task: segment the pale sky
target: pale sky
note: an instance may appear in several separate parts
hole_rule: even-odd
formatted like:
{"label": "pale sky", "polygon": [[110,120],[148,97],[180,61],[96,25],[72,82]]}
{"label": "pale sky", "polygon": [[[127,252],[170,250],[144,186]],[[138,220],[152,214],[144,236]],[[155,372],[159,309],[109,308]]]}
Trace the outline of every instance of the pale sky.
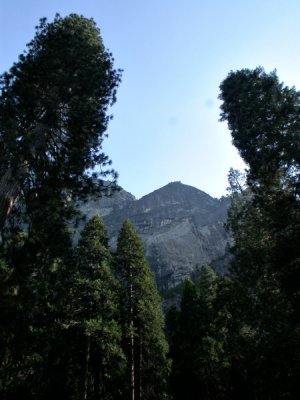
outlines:
{"label": "pale sky", "polygon": [[0,73],[9,69],[34,35],[34,28],[40,18],[46,16],[51,22],[56,12],[64,16],[70,13],[77,13],[89,18],[93,17],[100,29],[105,46],[113,53],[116,67],[124,70],[116,104],[110,111],[115,116],[108,129],[109,138],[104,141],[104,149],[113,161],[113,166],[119,173],[119,184],[138,198],[172,181],[177,181],[194,186],[217,198],[226,194],[227,176],[230,167],[245,168],[231,142],[230,134],[225,123],[219,123],[219,85],[231,70],[261,66],[268,72],[276,68],[280,79],[290,86],[300,87],[300,54],[299,49],[300,27],[300,0],[294,0],[0,0]]}

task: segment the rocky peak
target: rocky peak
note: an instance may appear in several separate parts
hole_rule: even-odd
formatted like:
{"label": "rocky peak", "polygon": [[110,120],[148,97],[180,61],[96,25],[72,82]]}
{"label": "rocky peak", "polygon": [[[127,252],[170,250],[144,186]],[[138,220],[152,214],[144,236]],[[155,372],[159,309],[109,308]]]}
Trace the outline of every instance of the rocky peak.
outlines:
{"label": "rocky peak", "polygon": [[90,202],[83,210],[89,217],[98,212],[102,217],[109,235],[112,248],[116,246],[118,233],[125,219],[130,219],[137,230],[144,243],[146,257],[155,273],[160,287],[169,288],[181,282],[196,269],[207,263],[211,263],[215,259],[220,259],[225,255],[225,251],[229,238],[224,228],[229,200],[225,198],[219,199],[213,198],[206,193],[193,187],[177,182],[173,182],[137,200],[129,193],[123,190],[115,193],[109,198],[103,198],[97,201]]}
{"label": "rocky peak", "polygon": [[212,199],[208,194],[191,186],[185,185],[178,181],[176,182],[172,182],[159,189],[158,189],[147,195],[143,197],[139,200],[140,204],[145,205],[145,206],[149,205],[157,207],[163,206],[165,207],[178,205],[182,207],[194,206],[200,202],[202,203],[211,203]]}

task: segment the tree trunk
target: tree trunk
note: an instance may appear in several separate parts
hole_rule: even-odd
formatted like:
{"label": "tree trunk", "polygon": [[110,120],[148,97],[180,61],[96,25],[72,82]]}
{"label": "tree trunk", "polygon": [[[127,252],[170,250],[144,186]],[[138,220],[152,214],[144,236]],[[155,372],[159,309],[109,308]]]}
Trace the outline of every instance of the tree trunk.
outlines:
{"label": "tree trunk", "polygon": [[95,400],[99,400],[100,396],[100,380],[101,382],[100,375],[100,369],[97,364],[95,367],[94,380],[94,388],[93,399]]}
{"label": "tree trunk", "polygon": [[143,346],[142,339],[141,326],[139,329],[139,345],[138,364],[139,362],[138,369],[138,391],[137,400],[142,400],[143,396],[142,393],[142,370],[143,352]]}
{"label": "tree trunk", "polygon": [[7,218],[11,211],[20,189],[19,184],[16,179],[12,175],[12,170],[13,169],[9,168],[2,177],[0,181],[0,231],[2,231],[4,227]]}
{"label": "tree trunk", "polygon": [[89,335],[87,335],[86,338],[86,346],[85,363],[84,370],[83,389],[83,400],[87,400],[88,390],[88,379],[89,367],[90,353],[91,339]]}
{"label": "tree trunk", "polygon": [[[135,372],[134,355],[134,336],[132,332],[131,336],[130,341],[131,339],[131,400],[134,400],[135,398]],[[131,327],[133,328],[133,324]]]}
{"label": "tree trunk", "polygon": [[131,400],[135,400],[135,357],[134,348],[135,344],[134,339],[134,331],[133,310],[133,284],[132,280],[133,278],[132,274],[132,270],[130,267],[130,320],[130,345],[131,349],[130,372],[130,378],[131,396]]}
{"label": "tree trunk", "polygon": [[27,156],[21,154],[18,161],[19,165],[16,167],[16,171],[9,167],[0,180],[0,233],[5,226],[5,222],[13,207],[20,190],[19,180],[21,176],[25,175],[28,170],[30,162],[29,159],[31,160],[31,165],[40,151],[45,148],[47,137],[47,132],[42,124],[39,124],[31,133],[30,137],[31,139],[31,143],[28,147],[28,151]]}

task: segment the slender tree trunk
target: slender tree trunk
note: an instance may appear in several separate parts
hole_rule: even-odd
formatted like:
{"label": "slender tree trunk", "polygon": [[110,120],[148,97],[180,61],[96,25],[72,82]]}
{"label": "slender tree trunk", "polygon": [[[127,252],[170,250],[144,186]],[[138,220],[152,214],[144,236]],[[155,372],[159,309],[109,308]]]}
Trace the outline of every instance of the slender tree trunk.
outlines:
{"label": "slender tree trunk", "polygon": [[87,335],[86,338],[86,346],[85,363],[84,370],[83,389],[83,400],[87,400],[88,390],[88,378],[89,368],[90,352],[91,340],[90,335]]}
{"label": "slender tree trunk", "polygon": [[141,327],[139,324],[137,329],[136,346],[135,355],[136,369],[136,378],[135,376],[136,384],[136,400],[141,400],[142,397],[141,392],[142,378],[141,373],[142,367],[141,369],[142,364],[142,360],[141,341]]}
{"label": "slender tree trunk", "polygon": [[0,183],[0,231],[2,231],[4,227],[7,218],[11,211],[20,189],[17,180],[13,177],[11,168],[9,168],[1,178]]}
{"label": "slender tree trunk", "polygon": [[132,270],[130,267],[130,320],[130,337],[131,357],[131,361],[130,359],[131,365],[130,372],[131,400],[135,400],[135,355],[134,348],[135,344],[134,337],[134,331],[133,310],[133,284],[132,280],[133,278],[132,274]]}
{"label": "slender tree trunk", "polygon": [[93,399],[95,400],[99,400],[100,396],[100,380],[101,382],[100,375],[100,369],[97,365],[95,368],[94,381],[94,388]]}
{"label": "slender tree trunk", "polygon": [[47,132],[42,124],[39,124],[30,134],[32,144],[29,147],[27,156],[23,155],[25,154],[21,154],[18,161],[19,165],[14,172],[10,166],[0,179],[0,232],[2,231],[5,225],[5,222],[11,211],[13,207],[17,197],[20,191],[19,178],[27,174],[30,163],[29,159],[32,161],[34,161],[41,150],[45,148],[47,137]]}
{"label": "slender tree trunk", "polygon": [[138,363],[139,363],[138,368],[138,393],[137,400],[142,400],[142,370],[143,352],[143,345],[142,341],[141,326],[139,329],[139,346]]}
{"label": "slender tree trunk", "polygon": [[[134,353],[134,336],[132,333],[130,338],[131,342],[131,400],[135,400],[135,372]],[[133,329],[133,324],[131,324],[131,328]]]}

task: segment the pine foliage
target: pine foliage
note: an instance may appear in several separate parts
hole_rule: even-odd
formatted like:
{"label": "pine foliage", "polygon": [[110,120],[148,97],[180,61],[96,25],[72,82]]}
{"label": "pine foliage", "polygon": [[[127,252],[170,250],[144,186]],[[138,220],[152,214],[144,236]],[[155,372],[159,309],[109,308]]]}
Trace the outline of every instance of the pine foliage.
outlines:
{"label": "pine foliage", "polygon": [[161,302],[157,290],[153,274],[150,270],[149,266],[145,259],[142,243],[131,223],[127,219],[122,226],[118,239],[118,243],[114,261],[116,273],[121,285],[120,293],[121,297],[121,317],[123,332],[124,351],[128,360],[128,370],[126,379],[128,388],[125,398],[146,399],[155,399],[159,393],[162,400],[166,394],[166,382],[168,371],[168,362],[167,357],[168,347],[164,335],[164,320],[161,308]]}

